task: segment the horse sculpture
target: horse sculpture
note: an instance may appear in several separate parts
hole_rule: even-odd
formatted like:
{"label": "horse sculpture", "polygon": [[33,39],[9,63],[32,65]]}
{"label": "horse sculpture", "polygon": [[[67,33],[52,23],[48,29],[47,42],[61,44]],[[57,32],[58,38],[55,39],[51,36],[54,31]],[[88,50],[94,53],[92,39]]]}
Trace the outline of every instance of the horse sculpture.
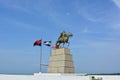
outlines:
{"label": "horse sculpture", "polygon": [[60,44],[63,43],[63,48],[64,46],[64,44],[67,43],[69,47],[69,44],[71,43],[68,42],[70,37],[74,36],[70,33],[70,32],[66,34],[64,31],[63,31],[59,37],[56,43],[56,45],[59,49]]}

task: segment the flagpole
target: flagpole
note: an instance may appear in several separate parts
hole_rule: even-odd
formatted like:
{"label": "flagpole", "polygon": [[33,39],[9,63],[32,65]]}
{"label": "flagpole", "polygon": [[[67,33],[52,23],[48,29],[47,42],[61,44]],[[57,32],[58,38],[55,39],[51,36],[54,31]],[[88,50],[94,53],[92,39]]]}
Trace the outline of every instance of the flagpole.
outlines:
{"label": "flagpole", "polygon": [[[41,41],[40,52],[40,72],[42,72],[42,43]],[[42,40],[42,39],[41,38],[41,40]]]}
{"label": "flagpole", "polygon": [[50,51],[50,55],[51,57],[52,49],[52,43],[51,41]]}

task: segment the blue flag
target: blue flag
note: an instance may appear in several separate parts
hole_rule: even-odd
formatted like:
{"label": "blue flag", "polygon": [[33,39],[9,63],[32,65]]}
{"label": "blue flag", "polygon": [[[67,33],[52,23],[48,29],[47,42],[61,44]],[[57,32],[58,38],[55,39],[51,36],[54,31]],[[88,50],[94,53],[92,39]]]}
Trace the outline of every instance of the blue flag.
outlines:
{"label": "blue flag", "polygon": [[49,46],[51,46],[51,41],[44,41],[44,45]]}

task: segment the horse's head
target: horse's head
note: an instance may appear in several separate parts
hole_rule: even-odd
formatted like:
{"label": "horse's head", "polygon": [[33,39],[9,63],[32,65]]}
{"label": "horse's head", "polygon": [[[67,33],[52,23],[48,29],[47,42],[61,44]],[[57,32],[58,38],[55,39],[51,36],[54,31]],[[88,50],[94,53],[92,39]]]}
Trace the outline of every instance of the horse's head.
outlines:
{"label": "horse's head", "polygon": [[67,35],[68,37],[72,37],[74,35],[69,32]]}

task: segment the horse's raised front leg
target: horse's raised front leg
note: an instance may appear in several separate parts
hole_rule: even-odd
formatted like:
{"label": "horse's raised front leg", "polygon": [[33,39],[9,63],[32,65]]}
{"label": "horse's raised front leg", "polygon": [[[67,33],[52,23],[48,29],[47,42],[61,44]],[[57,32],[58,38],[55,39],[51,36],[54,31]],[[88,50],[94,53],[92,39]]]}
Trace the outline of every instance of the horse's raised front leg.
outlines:
{"label": "horse's raised front leg", "polygon": [[67,43],[68,47],[70,44],[68,41]]}
{"label": "horse's raised front leg", "polygon": [[63,48],[64,46],[65,42],[64,44],[63,42]]}

